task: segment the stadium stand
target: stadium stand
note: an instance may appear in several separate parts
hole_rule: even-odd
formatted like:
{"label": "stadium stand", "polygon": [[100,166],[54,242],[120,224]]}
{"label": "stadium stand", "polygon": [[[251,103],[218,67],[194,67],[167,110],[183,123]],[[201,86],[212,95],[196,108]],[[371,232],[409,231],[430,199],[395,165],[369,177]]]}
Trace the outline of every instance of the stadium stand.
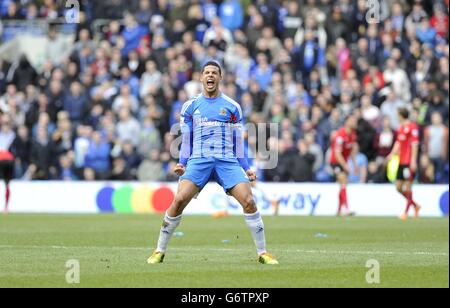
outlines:
{"label": "stadium stand", "polygon": [[358,135],[360,152],[358,156],[359,172],[350,179],[356,183],[387,183],[382,164],[393,145],[398,124],[396,109],[406,105],[421,128],[422,137],[419,180],[423,183],[448,183],[449,63],[449,1],[381,1],[379,21],[368,23],[368,1],[328,0],[226,0],[222,1],[202,0],[129,0],[81,1],[80,24],[67,23],[65,1],[0,0],[0,150],[11,150],[15,157],[15,178],[22,180],[120,180],[172,181],[177,179],[171,171],[176,162],[170,154],[170,146],[176,136],[170,134],[170,127],[177,123],[182,104],[201,90],[198,80],[200,65],[213,58],[225,67],[224,92],[241,103],[248,123],[280,123],[279,146],[280,162],[275,170],[259,170],[262,161],[257,157],[251,160],[262,180],[272,182],[327,182],[331,180],[327,157],[331,136],[347,116],[355,113],[359,116]]}

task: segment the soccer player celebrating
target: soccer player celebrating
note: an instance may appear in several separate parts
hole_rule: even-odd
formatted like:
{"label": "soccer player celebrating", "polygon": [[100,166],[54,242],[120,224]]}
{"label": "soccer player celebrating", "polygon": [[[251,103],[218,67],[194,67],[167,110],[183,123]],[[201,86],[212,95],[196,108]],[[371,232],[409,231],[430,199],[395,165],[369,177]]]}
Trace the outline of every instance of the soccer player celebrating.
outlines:
{"label": "soccer player celebrating", "polygon": [[349,216],[353,216],[355,214],[349,210],[347,194],[348,176],[350,172],[350,168],[348,162],[351,157],[353,164],[357,169],[356,154],[356,149],[357,135],[356,131],[357,125],[357,117],[354,115],[350,115],[346,120],[344,126],[335,133],[332,139],[330,163],[337,181],[340,185],[338,216],[341,216],[343,212]]}
{"label": "soccer player celebrating", "polygon": [[14,158],[13,154],[8,151],[4,151],[0,150],[0,176],[3,180],[5,184],[5,200],[4,211],[5,215],[8,211],[8,209],[10,198],[10,180],[11,182],[13,176],[14,162]]}
{"label": "soccer player celebrating", "polygon": [[203,66],[200,80],[203,86],[203,93],[183,105],[180,119],[182,134],[182,140],[180,160],[174,171],[180,178],[178,190],[173,203],[166,213],[160,232],[157,248],[153,254],[148,260],[148,264],[157,264],[163,262],[169,241],[180,223],[183,211],[194,197],[213,179],[230,195],[234,197],[243,207],[246,222],[254,239],[260,263],[272,265],[278,264],[276,258],[267,253],[263,220],[258,210],[253,197],[250,182],[256,181],[256,173],[250,169],[244,154],[243,129],[242,125],[243,115],[240,105],[222,93],[219,88],[222,77],[222,68],[217,62],[211,61]]}
{"label": "soccer player celebrating", "polygon": [[414,218],[418,218],[421,207],[413,200],[412,186],[417,169],[418,156],[419,150],[419,130],[417,124],[409,120],[410,114],[407,108],[401,108],[398,110],[398,114],[400,121],[400,126],[397,133],[397,140],[391,153],[386,159],[389,163],[395,155],[400,155],[400,164],[397,175],[396,187],[399,193],[403,195],[407,201],[406,209],[404,213],[400,218],[403,220],[408,220],[410,208],[413,206],[415,210]]}

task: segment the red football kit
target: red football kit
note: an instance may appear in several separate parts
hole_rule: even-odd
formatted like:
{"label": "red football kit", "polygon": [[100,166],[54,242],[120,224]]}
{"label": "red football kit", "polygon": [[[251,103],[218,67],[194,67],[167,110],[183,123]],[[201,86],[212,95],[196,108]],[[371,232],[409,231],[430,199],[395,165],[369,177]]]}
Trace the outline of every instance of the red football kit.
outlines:
{"label": "red football kit", "polygon": [[348,134],[346,128],[342,128],[338,130],[332,141],[331,148],[331,152],[330,165],[337,165],[339,164],[336,153],[341,152],[343,157],[345,161],[348,161],[351,156],[353,148],[357,141],[357,136],[356,131],[349,132]]}
{"label": "red football kit", "polygon": [[400,166],[409,166],[411,163],[412,153],[412,149],[414,145],[419,145],[419,129],[416,123],[411,122],[404,125],[401,125],[397,133],[397,141],[400,146],[400,153],[399,151],[400,159]]}

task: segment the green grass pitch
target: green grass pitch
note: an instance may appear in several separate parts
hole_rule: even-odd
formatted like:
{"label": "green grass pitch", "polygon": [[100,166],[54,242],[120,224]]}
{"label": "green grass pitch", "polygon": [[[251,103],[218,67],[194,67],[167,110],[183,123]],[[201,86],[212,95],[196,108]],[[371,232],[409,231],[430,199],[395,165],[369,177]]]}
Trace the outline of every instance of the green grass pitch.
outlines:
{"label": "green grass pitch", "polygon": [[[238,287],[293,287],[449,287],[449,219],[426,219],[404,222],[391,218],[359,218],[265,217],[267,238],[270,251],[278,257],[282,265],[274,267],[262,266],[257,263],[253,243],[242,217],[230,217],[218,220],[205,216],[185,216],[179,230],[185,235],[173,238],[164,265],[147,265],[146,260],[156,243],[162,216],[116,215],[0,215],[0,287]],[[72,259],[79,260],[81,284],[71,285],[66,283],[66,262]],[[380,263],[380,284],[367,284],[366,279],[366,262],[373,259]]]}

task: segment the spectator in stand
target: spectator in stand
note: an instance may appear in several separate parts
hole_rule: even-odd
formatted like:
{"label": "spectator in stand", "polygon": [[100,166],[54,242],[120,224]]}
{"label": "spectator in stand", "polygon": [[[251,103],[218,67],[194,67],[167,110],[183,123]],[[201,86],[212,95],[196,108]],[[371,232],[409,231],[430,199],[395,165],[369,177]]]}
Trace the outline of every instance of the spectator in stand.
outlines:
{"label": "spectator in stand", "polygon": [[411,100],[410,83],[409,79],[405,71],[398,67],[397,62],[391,58],[387,60],[386,69],[384,73],[384,79],[386,83],[392,84],[392,88],[396,96],[401,99],[405,102],[409,102]]}
{"label": "spectator in stand", "polygon": [[219,35],[220,35],[223,40],[229,45],[233,45],[233,36],[231,31],[223,26],[220,18],[218,17],[214,17],[211,23],[211,27],[206,31],[204,37],[203,44],[205,47],[210,46],[211,42],[215,40],[218,34]]}
{"label": "spectator in stand", "polygon": [[68,43],[66,39],[65,39],[58,33],[57,29],[53,26],[54,27],[50,27],[48,34],[46,46],[45,60],[49,61],[56,64],[59,64],[69,57],[70,48]]}
{"label": "spectator in stand", "polygon": [[241,5],[239,0],[224,0],[219,8],[219,15],[223,26],[232,32],[242,27],[244,17]]}
{"label": "spectator in stand", "polygon": [[7,15],[8,13],[8,9],[10,5],[13,1],[14,0],[5,0],[1,2],[0,3],[0,16],[3,17]]}
{"label": "spectator in stand", "polygon": [[20,13],[19,7],[15,1],[6,1],[6,3],[2,6],[7,8],[5,10],[4,8],[4,13],[2,15],[2,19],[7,20],[18,20],[23,18],[21,14]]}
{"label": "spectator in stand", "polygon": [[65,96],[63,104],[64,106],[64,110],[68,113],[70,121],[72,121],[76,125],[82,122],[84,118],[86,110],[90,106],[87,106],[87,99],[84,93],[82,86],[79,82],[73,82],[70,86],[70,92]]}
{"label": "spectator in stand", "polygon": [[136,13],[135,16],[136,16],[136,20],[140,26],[148,25],[151,19],[153,11],[152,10],[152,5],[150,0],[139,0],[139,8]]}
{"label": "spectator in stand", "polygon": [[112,106],[112,110],[117,114],[119,113],[121,109],[125,108],[129,110],[134,114],[137,114],[139,109],[139,102],[137,98],[131,92],[129,85],[125,84],[121,86],[120,91],[120,95],[115,98],[113,103]]}
{"label": "spectator in stand", "polygon": [[32,141],[30,157],[30,166],[27,172],[27,176],[34,180],[49,180],[51,177],[51,163],[52,157],[51,146],[48,131],[45,127],[40,127],[37,131],[36,138]]}
{"label": "spectator in stand", "polygon": [[358,154],[356,156],[356,160],[357,166],[354,165],[352,160],[349,161],[350,174],[349,175],[349,183],[358,183],[363,184],[367,182],[368,168],[368,160],[366,156],[362,153],[359,151],[359,147],[357,146],[356,145]]}
{"label": "spectator in stand", "polygon": [[442,117],[440,113],[436,112],[432,114],[432,124],[425,129],[424,136],[424,153],[430,160],[434,167],[436,179],[435,180],[436,183],[443,183],[446,163],[448,166],[448,153],[449,133],[449,129],[443,124]]}
{"label": "spectator in stand", "polygon": [[133,15],[128,13],[124,18],[124,29],[122,33],[122,36],[125,41],[125,45],[122,50],[122,54],[124,57],[128,56],[129,52],[138,48],[141,40],[144,36],[148,34],[148,28],[139,25],[137,21]]}
{"label": "spectator in stand", "polygon": [[105,180],[109,177],[110,163],[110,157],[111,147],[109,143],[105,142],[99,132],[94,132],[90,141],[89,147],[86,154],[85,159],[85,168],[93,170],[95,173],[95,179]]}
{"label": "spectator in stand", "polygon": [[431,184],[435,183],[435,178],[436,178],[434,166],[427,155],[423,155],[420,157],[419,174],[419,181],[422,183],[427,184]]}
{"label": "spectator in stand", "polygon": [[414,1],[413,7],[412,10],[406,19],[405,24],[405,28],[409,31],[413,31],[415,32],[419,27],[421,22],[424,18],[428,18],[428,14],[425,11],[421,2],[422,1]]}
{"label": "spectator in stand", "polygon": [[442,5],[437,3],[434,7],[434,15],[431,17],[430,22],[431,27],[433,27],[438,35],[442,38],[444,38],[448,37],[449,22],[449,18],[448,14],[446,14]]}
{"label": "spectator in stand", "polygon": [[78,179],[74,166],[74,163],[72,154],[68,153],[69,154],[62,155],[59,162],[60,168],[60,172],[59,170],[60,178],[58,179],[65,181],[74,181]]}
{"label": "spectator in stand", "polygon": [[23,177],[25,173],[28,168],[30,163],[31,141],[29,137],[29,132],[26,126],[22,126],[18,127],[17,135],[12,144],[10,148],[15,158],[15,178],[19,179]]}
{"label": "spectator in stand", "polygon": [[386,182],[385,175],[385,171],[383,175],[383,170],[375,161],[371,161],[368,165],[367,174],[367,183],[372,184],[381,184]]}
{"label": "spectator in stand", "polygon": [[375,85],[376,89],[379,90],[383,89],[385,86],[385,82],[383,74],[376,66],[371,66],[368,71],[363,80],[363,85],[371,84]]}
{"label": "spectator in stand", "polygon": [[121,78],[117,83],[117,88],[119,89],[124,85],[130,86],[129,87],[132,95],[139,98],[139,94],[140,84],[139,80],[136,76],[132,75],[131,71],[128,66],[123,66],[121,69]]}
{"label": "spectator in stand", "polygon": [[57,125],[55,130],[51,137],[52,152],[54,156],[52,162],[56,167],[58,163],[58,157],[63,155],[72,151],[73,146],[74,132],[72,128],[72,123],[69,118],[68,112],[60,112],[58,115]]}
{"label": "spectator in stand", "polygon": [[[7,74],[9,70],[6,65],[4,61],[0,58],[0,93],[4,93],[6,89],[7,81]],[[0,36],[1,34],[1,23],[0,25]]]}
{"label": "spectator in stand", "polygon": [[308,146],[304,139],[298,142],[296,155],[292,155],[289,164],[289,177],[290,181],[299,182],[313,182],[314,178],[313,165],[314,167],[315,158],[313,154],[308,151]]}
{"label": "spectator in stand", "polygon": [[[141,159],[137,153],[132,143],[130,142],[124,142],[122,146],[120,157],[123,161],[125,164],[125,168],[129,174],[128,178],[135,178],[137,174],[137,170],[141,162]],[[117,162],[117,166],[121,166],[121,162]]]}
{"label": "spectator in stand", "polygon": [[302,25],[303,21],[300,15],[300,11],[299,2],[290,0],[285,2],[287,7],[286,10],[286,14],[281,21],[283,29],[282,31],[283,35],[282,39],[288,39],[286,38],[294,39],[296,34],[298,30]]}
{"label": "spectator in stand", "polygon": [[156,149],[152,150],[139,167],[137,175],[138,180],[143,182],[152,181],[162,181],[164,178],[164,172],[163,165],[160,160],[160,152]]}
{"label": "spectator in stand", "polygon": [[119,121],[117,124],[117,139],[121,144],[127,141],[131,142],[133,146],[138,146],[139,142],[140,128],[140,124],[134,117],[133,118],[128,108],[124,108],[119,111]]}
{"label": "spectator in stand", "polygon": [[314,33],[310,30],[305,32],[304,42],[296,49],[294,51],[292,58],[294,66],[296,69],[296,76],[298,81],[303,81],[304,84],[308,83],[311,72],[317,67],[320,67],[324,65],[324,52],[317,43],[314,39]]}
{"label": "spectator in stand", "polygon": [[266,91],[271,83],[273,71],[271,66],[268,62],[267,56],[263,53],[259,53],[257,57],[257,64],[253,71],[252,76],[252,77],[258,84],[263,91]]}
{"label": "spectator in stand", "polygon": [[405,102],[399,99],[393,91],[390,91],[385,102],[382,104],[381,109],[382,115],[389,118],[391,125],[391,126],[394,130],[398,129],[400,125],[397,114],[398,110],[399,109],[406,106]]}
{"label": "spectator in stand", "polygon": [[374,147],[377,151],[378,162],[384,161],[387,156],[391,153],[396,140],[396,132],[392,128],[391,122],[389,117],[385,117],[383,120],[382,130],[378,133],[376,138]]}
{"label": "spectator in stand", "polygon": [[120,158],[115,158],[113,161],[111,173],[109,179],[115,181],[128,181],[133,180],[133,176],[132,176],[130,171],[127,166],[126,162],[123,158],[119,157]]}
{"label": "spectator in stand", "polygon": [[361,98],[361,108],[362,118],[366,121],[371,124],[372,127],[378,130],[382,125],[382,121],[381,110],[376,106],[372,104],[371,98],[367,95],[363,95]]}
{"label": "spectator in stand", "polygon": [[16,135],[12,127],[11,118],[7,115],[5,115],[1,117],[0,128],[0,150],[4,151],[8,151],[13,143],[16,137]]}
{"label": "spectator in stand", "polygon": [[400,36],[403,32],[406,19],[403,8],[401,3],[397,2],[393,4],[392,9],[392,13],[391,20],[393,28],[393,29],[396,33],[396,36]]}
{"label": "spectator in stand", "polygon": [[161,87],[162,85],[162,76],[161,72],[157,70],[157,64],[153,61],[148,61],[146,64],[146,70],[142,77],[141,81],[140,90],[140,96],[141,98],[145,97],[150,93],[154,93],[158,91]]}
{"label": "spectator in stand", "polygon": [[[110,165],[113,173],[101,174],[97,178],[126,179],[135,177],[129,161],[145,160],[159,174],[152,179],[175,180],[169,168],[177,162],[169,153],[174,137],[169,134],[170,127],[178,121],[183,103],[201,93],[200,69],[207,60],[214,59],[223,64],[223,91],[241,104],[245,123],[280,123],[280,136],[269,138],[271,151],[279,140],[281,164],[274,170],[259,173],[262,179],[270,181],[292,181],[288,161],[301,162],[305,157],[297,153],[298,141],[303,140],[308,150],[315,158],[313,173],[317,181],[327,181],[326,168],[320,158],[327,152],[333,131],[340,127],[345,116],[353,114],[361,118],[358,129],[361,152],[369,159],[367,182],[385,182],[384,171],[379,162],[392,145],[398,125],[397,108],[406,106],[424,131],[430,147],[439,138],[430,132],[448,129],[449,88],[448,1],[395,1],[389,8],[382,3],[382,22],[367,24],[365,1],[294,0],[278,1],[183,1],[122,0],[113,2],[81,1],[81,22],[76,28],[74,44],[67,41],[59,26],[50,24],[41,67],[37,67],[35,59],[22,57],[22,61],[10,63],[0,54],[0,114],[9,116],[10,129],[0,137],[6,144],[14,132],[14,147],[24,163],[29,156],[30,165],[24,179],[73,179],[72,168],[77,179],[96,180],[95,170],[86,166],[86,156],[94,131],[101,133],[102,145],[109,145],[111,153],[102,156],[101,162]],[[18,23],[43,17],[49,21],[63,16],[65,9],[59,1],[20,1],[2,0],[0,4],[1,20],[19,19]],[[423,157],[423,181],[448,181],[447,165],[443,173],[434,161],[435,155]],[[113,20],[100,27],[92,26],[100,18]],[[443,118],[438,130],[434,124],[437,112]],[[7,23],[3,23],[5,34],[12,34]],[[17,173],[19,178],[28,164],[26,162]],[[151,159],[148,154],[155,150],[160,152]],[[40,154],[51,153],[49,162]],[[259,169],[263,163],[258,157],[255,162]],[[127,154],[121,158],[121,150],[125,146]],[[249,136],[249,143],[254,143],[255,136]],[[27,140],[34,144],[27,150]]]}
{"label": "spectator in stand", "polygon": [[436,33],[436,29],[432,28],[430,24],[430,22],[428,18],[423,18],[420,25],[417,30],[417,34],[416,32],[417,37],[421,43],[434,45],[436,41],[435,42],[437,31]]}
{"label": "spectator in stand", "polygon": [[92,128],[88,126],[78,126],[77,131],[77,135],[75,139],[73,148],[74,150],[74,164],[77,171],[81,177],[82,172],[80,172],[86,164],[86,156],[89,150],[90,142],[92,135]]}
{"label": "spectator in stand", "polygon": [[37,74],[35,69],[31,65],[27,57],[23,55],[20,59],[16,68],[14,65],[8,73],[8,74],[12,75],[12,81],[19,91],[24,91],[26,87],[31,84],[36,84],[37,78]]}
{"label": "spectator in stand", "polygon": [[345,38],[349,36],[349,26],[345,19],[339,6],[334,6],[332,13],[331,18],[328,19],[326,29],[327,27],[328,39],[328,44],[333,44],[339,38]]}
{"label": "spectator in stand", "polygon": [[439,113],[442,117],[442,121],[448,124],[449,118],[449,106],[448,99],[447,97],[447,102],[444,101],[444,98],[442,94],[439,90],[436,90],[431,93],[430,99],[430,103],[427,106],[426,123],[431,123],[432,114],[437,113]]}
{"label": "spectator in stand", "polygon": [[39,15],[39,11],[37,6],[35,3],[31,2],[30,2],[27,7],[26,10],[26,14],[25,19],[28,20],[34,20],[38,19]]}
{"label": "spectator in stand", "polygon": [[[278,142],[278,151],[279,163],[274,170],[264,170],[264,180],[271,182],[288,182],[290,178],[290,169],[291,167],[290,162],[292,158],[291,154],[292,154],[291,150],[286,142],[286,141],[280,139]],[[276,146],[270,146],[270,141],[269,143],[270,148],[276,149]],[[299,174],[295,176],[300,176]]]}
{"label": "spectator in stand", "polygon": [[308,153],[312,154],[314,156],[314,160],[313,169],[314,174],[320,171],[324,163],[324,154],[322,148],[315,140],[315,134],[313,133],[307,133],[304,138],[306,145],[308,149]]}

